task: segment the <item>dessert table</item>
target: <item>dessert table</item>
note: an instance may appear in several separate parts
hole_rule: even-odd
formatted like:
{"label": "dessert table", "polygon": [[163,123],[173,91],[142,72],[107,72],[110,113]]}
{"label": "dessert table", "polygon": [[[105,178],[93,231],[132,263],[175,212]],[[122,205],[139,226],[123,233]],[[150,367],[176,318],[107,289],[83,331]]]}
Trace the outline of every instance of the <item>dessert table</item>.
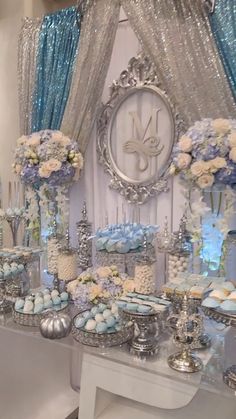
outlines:
{"label": "dessert table", "polygon": [[[212,348],[198,353],[204,364],[203,372],[192,374],[185,374],[174,371],[167,364],[167,356],[176,350],[168,334],[161,336],[159,355],[145,361],[129,354],[126,345],[112,348],[95,348],[81,345],[73,340],[72,336],[56,341],[43,339],[37,328],[29,328],[15,324],[11,317],[8,315],[1,319],[0,330],[1,367],[0,394],[1,417],[5,419],[33,419],[43,418],[54,419],[76,418],[79,405],[79,419],[133,419],[187,419],[191,418],[198,419],[207,417],[235,419],[236,409],[236,394],[223,383],[222,370],[233,361],[233,329],[216,326],[212,321],[207,321],[207,331],[215,335]],[[81,393],[73,391],[72,387]],[[75,411],[75,416],[70,415]],[[10,402],[14,397],[14,403]]]}

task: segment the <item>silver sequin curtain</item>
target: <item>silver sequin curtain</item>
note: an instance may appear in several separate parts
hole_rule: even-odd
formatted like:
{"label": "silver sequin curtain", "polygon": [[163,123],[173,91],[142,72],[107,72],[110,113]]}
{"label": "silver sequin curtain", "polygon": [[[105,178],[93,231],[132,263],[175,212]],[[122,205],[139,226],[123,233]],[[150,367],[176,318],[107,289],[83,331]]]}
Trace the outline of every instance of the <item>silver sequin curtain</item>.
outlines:
{"label": "silver sequin curtain", "polygon": [[36,59],[40,28],[42,23],[42,19],[37,19],[25,18],[22,23],[22,27],[19,35],[18,52],[18,84],[20,125],[20,130],[21,134],[29,134],[31,130],[32,107],[33,93],[35,84],[36,64]]}
{"label": "silver sequin curtain", "polygon": [[75,70],[73,75],[70,94],[65,111],[62,123],[61,131],[73,138],[78,140],[82,152],[85,152],[99,107],[112,52],[116,32],[118,24],[120,5],[118,0],[95,0],[84,16],[82,24],[79,45],[79,52],[75,66]]}
{"label": "silver sequin curtain", "polygon": [[195,121],[204,117],[236,117],[236,108],[212,34],[207,16],[201,1],[193,0],[121,0],[122,5],[137,36],[145,52],[155,63],[163,87],[175,101],[181,114],[188,126]]}

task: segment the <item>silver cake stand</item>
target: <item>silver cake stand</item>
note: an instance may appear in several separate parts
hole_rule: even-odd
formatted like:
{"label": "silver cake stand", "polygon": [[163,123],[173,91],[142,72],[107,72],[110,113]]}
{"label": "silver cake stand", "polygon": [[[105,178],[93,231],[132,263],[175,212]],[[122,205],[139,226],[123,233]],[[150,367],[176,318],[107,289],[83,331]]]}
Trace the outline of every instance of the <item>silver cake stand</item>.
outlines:
{"label": "silver cake stand", "polygon": [[[202,308],[205,315],[219,323],[223,323],[227,326],[231,326],[236,328],[236,314],[230,314],[216,309],[203,307]],[[223,380],[228,386],[234,390],[236,390],[236,365],[232,365],[223,372]]]}
{"label": "silver cake stand", "polygon": [[140,357],[144,357],[157,354],[159,349],[158,344],[159,328],[160,330],[159,322],[161,313],[159,313],[153,310],[147,313],[139,313],[127,310],[128,309],[119,309],[120,315],[124,321],[132,321],[135,326],[135,332],[133,338],[129,345],[130,345],[130,351],[131,353]]}

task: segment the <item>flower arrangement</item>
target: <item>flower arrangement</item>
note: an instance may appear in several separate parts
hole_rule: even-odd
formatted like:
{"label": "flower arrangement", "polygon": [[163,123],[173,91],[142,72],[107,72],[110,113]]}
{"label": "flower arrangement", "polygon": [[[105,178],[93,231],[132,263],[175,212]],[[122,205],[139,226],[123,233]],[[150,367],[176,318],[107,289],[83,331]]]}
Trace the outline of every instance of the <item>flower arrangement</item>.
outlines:
{"label": "flower arrangement", "polygon": [[236,120],[218,119],[204,119],[197,122],[187,131],[185,135],[180,138],[173,151],[173,160],[170,169],[170,174],[180,174],[182,179],[195,185],[203,190],[211,187],[216,184],[223,184],[233,186],[236,182]]}
{"label": "flower arrangement", "polygon": [[68,292],[72,295],[72,299],[80,306],[85,306],[90,303],[96,304],[100,299],[114,299],[119,297],[123,294],[134,291],[134,281],[125,274],[119,273],[116,266],[107,267],[100,267],[94,270],[91,267],[84,272],[74,281],[70,282],[67,286]]}
{"label": "flower arrangement", "polygon": [[27,136],[20,137],[17,141],[17,147],[15,153],[15,160],[13,164],[13,169],[16,174],[20,176],[22,183],[33,186],[34,188],[38,189],[41,184],[46,183],[51,186],[55,186],[72,182],[74,178],[78,175],[83,166],[83,158],[78,148],[78,144],[67,137],[60,131],[44,130]]}
{"label": "flower arrangement", "polygon": [[[46,237],[50,232],[53,225],[53,219],[57,217],[58,224],[63,229],[57,233],[63,233],[66,231],[69,217],[68,201],[68,189],[72,182],[79,179],[80,172],[83,167],[83,159],[82,155],[79,151],[78,144],[59,131],[47,130],[43,130],[27,136],[23,136],[18,139],[13,166],[13,171],[20,177],[21,181],[25,186],[25,195],[27,210],[27,219],[28,231],[32,233],[33,238],[38,241],[40,236],[40,226],[42,235]],[[42,229],[42,220],[47,224]],[[44,217],[39,216],[43,213]]]}

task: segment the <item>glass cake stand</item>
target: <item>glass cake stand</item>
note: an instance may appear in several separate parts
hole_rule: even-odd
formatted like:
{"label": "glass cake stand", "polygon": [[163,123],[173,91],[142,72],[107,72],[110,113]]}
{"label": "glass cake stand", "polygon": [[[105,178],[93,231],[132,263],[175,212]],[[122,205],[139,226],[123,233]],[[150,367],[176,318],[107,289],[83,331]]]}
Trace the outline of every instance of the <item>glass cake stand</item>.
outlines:
{"label": "glass cake stand", "polygon": [[[236,328],[236,313],[232,314],[217,309],[202,307],[204,314],[218,323],[222,323],[226,325],[227,326],[231,326],[235,328]],[[228,386],[234,390],[236,390],[236,365],[233,365],[229,367],[223,372],[223,380]]]}

